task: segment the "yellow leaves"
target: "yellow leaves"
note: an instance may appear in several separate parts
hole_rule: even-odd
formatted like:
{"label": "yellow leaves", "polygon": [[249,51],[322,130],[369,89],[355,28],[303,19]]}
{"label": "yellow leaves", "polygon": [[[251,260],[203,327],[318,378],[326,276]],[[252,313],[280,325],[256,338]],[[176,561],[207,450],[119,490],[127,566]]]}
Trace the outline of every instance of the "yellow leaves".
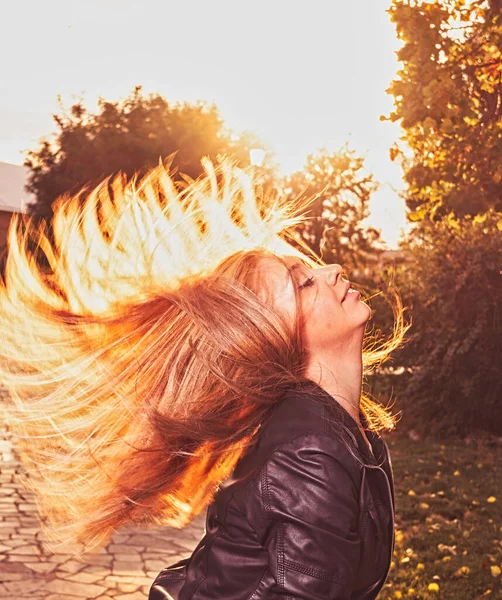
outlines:
{"label": "yellow leaves", "polygon": [[422,563],[418,563],[416,568],[419,570],[421,570],[425,569],[425,565]]}
{"label": "yellow leaves", "polygon": [[453,473],[453,476],[460,476],[460,474],[461,474],[459,470],[455,470]]}
{"label": "yellow leaves", "polygon": [[463,120],[464,120],[465,123],[470,126],[474,126],[478,124],[479,120],[478,118],[467,116],[465,116]]}
{"label": "yellow leaves", "polygon": [[420,508],[425,510],[429,508],[430,507],[429,504],[428,504],[424,502],[420,503],[419,506]]}
{"label": "yellow leaves", "polygon": [[415,494],[414,490],[411,489],[408,491],[408,495],[411,496],[416,496],[416,492]]}
{"label": "yellow leaves", "polygon": [[487,213],[483,213],[485,214],[479,214],[475,216],[472,220],[473,223],[481,223],[485,222],[487,217]]}
{"label": "yellow leaves", "polygon": [[494,577],[499,577],[501,574],[501,570],[499,566],[495,565],[491,565],[490,567],[491,575]]}
{"label": "yellow leaves", "polygon": [[457,577],[466,576],[470,574],[470,568],[466,566],[462,566],[454,572]]}
{"label": "yellow leaves", "polygon": [[404,564],[410,562],[410,557],[406,556],[407,557],[403,557],[400,561],[401,564]]}
{"label": "yellow leaves", "polygon": [[439,586],[437,583],[433,582],[428,585],[428,591],[437,592],[439,592]]}
{"label": "yellow leaves", "polygon": [[447,562],[451,560],[452,557],[449,555],[445,556],[442,559],[443,562]]}
{"label": "yellow leaves", "polygon": [[445,544],[440,543],[436,546],[440,552],[448,552],[452,554],[452,555],[456,555],[456,545],[449,546]]}
{"label": "yellow leaves", "polygon": [[491,496],[487,498],[487,502],[489,503],[493,503],[496,502],[496,498],[495,496]]}
{"label": "yellow leaves", "polygon": [[500,231],[502,231],[502,219],[498,220],[496,226],[497,224],[497,229]]}
{"label": "yellow leaves", "polygon": [[424,207],[421,208],[415,211],[411,211],[407,216],[409,220],[413,221],[413,222],[422,220],[425,216],[427,213],[427,209]]}
{"label": "yellow leaves", "polygon": [[397,590],[396,591],[395,590],[393,594],[394,596],[394,597],[399,599],[403,597],[403,595],[401,591]]}

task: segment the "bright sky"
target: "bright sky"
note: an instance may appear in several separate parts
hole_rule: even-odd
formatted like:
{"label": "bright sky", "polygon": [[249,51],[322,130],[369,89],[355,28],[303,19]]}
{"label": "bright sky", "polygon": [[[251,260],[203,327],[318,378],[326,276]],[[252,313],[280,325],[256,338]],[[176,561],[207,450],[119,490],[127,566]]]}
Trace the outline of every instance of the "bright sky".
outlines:
{"label": "bright sky", "polygon": [[28,0],[1,4],[0,19],[4,25],[0,42],[2,62],[0,85],[0,161],[22,164],[24,150],[36,147],[39,138],[56,130],[50,115],[58,111],[56,96],[60,94],[66,107],[79,95],[91,109],[99,96],[113,101],[127,96],[135,85],[142,85],[145,92],[159,92],[169,100],[205,100],[216,103],[228,125],[235,131],[252,130],[272,147],[285,173],[302,168],[307,154],[323,146],[337,151],[346,142],[366,159],[366,165],[383,187],[372,198],[370,224],[379,228],[390,247],[394,247],[405,223],[404,204],[395,190],[402,187],[400,166],[390,161],[388,149],[400,134],[398,126],[379,120],[380,115],[390,113],[393,98],[384,93],[399,67],[394,52],[400,46],[387,12],[390,0],[153,0]]}

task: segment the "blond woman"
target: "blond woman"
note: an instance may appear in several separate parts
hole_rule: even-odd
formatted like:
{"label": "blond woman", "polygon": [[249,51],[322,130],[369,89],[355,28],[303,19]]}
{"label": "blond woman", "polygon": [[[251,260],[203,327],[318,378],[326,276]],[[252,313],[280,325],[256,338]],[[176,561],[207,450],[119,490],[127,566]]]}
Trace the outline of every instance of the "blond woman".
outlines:
{"label": "blond woman", "polygon": [[388,574],[394,542],[394,498],[392,472],[387,445],[379,432],[395,425],[391,412],[362,393],[363,376],[402,342],[406,327],[398,300],[394,336],[379,344],[365,336],[371,311],[337,265],[323,265],[302,247],[292,228],[301,218],[280,203],[261,200],[251,174],[225,161],[217,168],[205,160],[205,176],[180,187],[160,165],[139,182],[108,181],[93,191],[57,201],[51,234],[29,220],[15,220],[10,230],[5,282],[0,289],[1,331],[1,374],[12,399],[3,409],[25,466],[25,484],[35,492],[48,544],[72,544],[79,557],[104,545],[121,526],[157,524],[182,527],[207,508],[205,533],[194,552],[176,565],[167,565],[151,584],[149,600],[371,599],[376,598]]}

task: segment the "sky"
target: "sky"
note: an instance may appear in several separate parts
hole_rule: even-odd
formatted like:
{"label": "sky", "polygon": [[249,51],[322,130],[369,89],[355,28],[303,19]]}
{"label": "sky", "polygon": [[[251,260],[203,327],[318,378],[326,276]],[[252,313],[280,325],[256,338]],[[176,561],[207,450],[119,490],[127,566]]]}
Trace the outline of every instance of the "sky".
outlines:
{"label": "sky", "polygon": [[95,109],[98,96],[113,101],[126,97],[137,84],[146,92],[159,92],[170,101],[199,99],[216,103],[227,125],[234,131],[253,130],[274,151],[284,173],[301,169],[308,154],[323,146],[335,152],[347,142],[361,157],[382,187],[371,199],[369,224],[382,230],[382,237],[392,249],[406,224],[404,202],[397,193],[403,187],[401,168],[389,160],[389,148],[400,135],[399,125],[380,121],[379,117],[392,111],[392,97],[385,93],[399,66],[395,52],[400,46],[386,10],[391,0],[141,0],[26,0],[1,4],[0,19],[4,25],[0,42],[0,161],[22,165],[25,150],[36,148],[40,139],[56,131],[51,115],[58,111],[58,94],[66,107],[80,97],[90,109]]}

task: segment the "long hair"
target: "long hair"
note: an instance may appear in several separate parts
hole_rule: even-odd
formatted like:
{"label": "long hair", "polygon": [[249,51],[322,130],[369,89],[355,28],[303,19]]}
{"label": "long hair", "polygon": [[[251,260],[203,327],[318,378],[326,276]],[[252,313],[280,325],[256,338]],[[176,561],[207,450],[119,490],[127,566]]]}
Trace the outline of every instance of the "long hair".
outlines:
{"label": "long hair", "polygon": [[[95,189],[56,201],[51,233],[28,218],[15,217],[9,231],[5,280],[0,287],[0,378],[10,391],[10,400],[3,408],[25,468],[24,484],[35,493],[48,545],[73,544],[72,552],[79,557],[104,545],[117,528],[128,523],[155,523],[182,527],[210,503],[220,483],[228,477],[269,413],[290,385],[302,379],[303,358],[299,318],[292,327],[261,297],[252,282],[262,257],[298,256],[314,265],[316,259],[303,253],[291,239],[291,227],[301,219],[297,208],[264,203],[256,193],[252,174],[224,160],[217,168],[205,159],[203,178],[177,185],[161,165],[139,181],[107,180]],[[375,345],[374,340],[362,356],[366,371],[382,361],[401,343],[405,330],[402,307],[398,302],[393,338]],[[370,426],[376,430],[394,426],[394,418],[385,407],[363,395],[361,406]]]}

